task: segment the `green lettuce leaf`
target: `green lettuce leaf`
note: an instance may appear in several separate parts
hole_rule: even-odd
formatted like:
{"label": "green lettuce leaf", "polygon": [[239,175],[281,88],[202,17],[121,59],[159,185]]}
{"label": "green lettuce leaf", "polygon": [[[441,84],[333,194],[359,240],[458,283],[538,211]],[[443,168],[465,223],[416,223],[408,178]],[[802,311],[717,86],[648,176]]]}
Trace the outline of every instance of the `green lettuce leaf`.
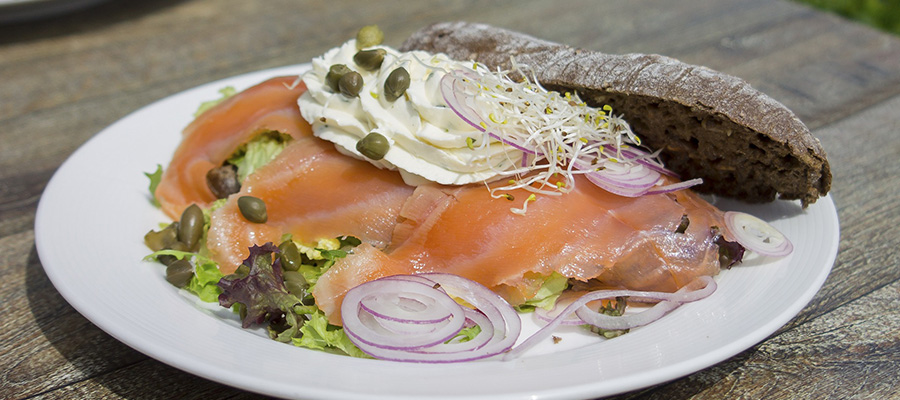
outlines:
{"label": "green lettuce leaf", "polygon": [[203,302],[217,302],[221,290],[217,285],[219,281],[223,276],[215,262],[209,258],[198,253],[167,249],[148,254],[144,259],[146,261],[157,261],[157,257],[161,255],[170,255],[180,259],[187,259],[193,263],[194,267],[194,274],[186,287],[191,292],[198,296]]}
{"label": "green lettuce leaf", "polygon": [[220,279],[224,276],[214,262],[198,263],[195,267],[195,272],[188,285],[187,289],[198,296],[203,302],[218,302],[218,298],[222,291],[217,285]]}
{"label": "green lettuce leaf", "polygon": [[561,293],[568,288],[568,278],[556,272],[554,272],[545,279],[535,296],[524,303],[515,307],[520,312],[531,312],[537,307],[548,309],[552,308]]}
{"label": "green lettuce leaf", "polygon": [[467,342],[473,339],[483,331],[479,325],[474,325],[469,327],[465,327],[460,330],[455,337],[446,342],[451,342],[455,341],[459,343]]}
{"label": "green lettuce leaf", "polygon": [[299,329],[302,334],[300,337],[292,337],[292,343],[296,346],[319,350],[330,351],[338,350],[343,353],[354,357],[371,358],[355,346],[350,340],[344,332],[342,328],[328,324],[327,319],[323,313],[320,311],[312,314],[308,314],[309,320]]}
{"label": "green lettuce leaf", "polygon": [[238,179],[241,183],[251,174],[256,170],[274,159],[284,148],[290,140],[290,136],[281,134],[274,131],[259,135],[238,149],[226,162],[236,166],[238,171]]}
{"label": "green lettuce leaf", "polygon": [[227,86],[219,90],[221,96],[220,98],[203,102],[194,113],[194,117],[196,117],[237,93],[237,90],[231,86]]}
{"label": "green lettuce leaf", "polygon": [[150,173],[145,172],[144,175],[150,180],[149,187],[149,191],[151,195],[151,202],[154,206],[159,207],[160,205],[156,197],[155,192],[163,174],[163,169],[161,165],[157,163],[157,167],[154,172]]}

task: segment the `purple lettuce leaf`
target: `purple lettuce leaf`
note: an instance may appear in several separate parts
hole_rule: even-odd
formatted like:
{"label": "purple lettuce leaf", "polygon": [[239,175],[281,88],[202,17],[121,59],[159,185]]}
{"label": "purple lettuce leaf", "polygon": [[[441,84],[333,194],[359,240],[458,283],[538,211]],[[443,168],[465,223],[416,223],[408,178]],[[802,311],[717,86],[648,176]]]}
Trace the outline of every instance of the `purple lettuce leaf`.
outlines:
{"label": "purple lettuce leaf", "polygon": [[280,251],[273,243],[267,243],[262,246],[253,246],[247,259],[243,261],[243,265],[249,267],[249,273],[245,276],[239,272],[225,277],[219,281],[218,285],[223,291],[218,298],[220,306],[229,308],[237,303],[242,305],[242,327],[247,328],[255,324],[261,324],[267,320],[281,322],[287,317],[289,321],[288,325],[297,325],[297,321],[293,312],[294,306],[301,304],[301,299],[288,292],[283,282],[279,257],[273,256]]}

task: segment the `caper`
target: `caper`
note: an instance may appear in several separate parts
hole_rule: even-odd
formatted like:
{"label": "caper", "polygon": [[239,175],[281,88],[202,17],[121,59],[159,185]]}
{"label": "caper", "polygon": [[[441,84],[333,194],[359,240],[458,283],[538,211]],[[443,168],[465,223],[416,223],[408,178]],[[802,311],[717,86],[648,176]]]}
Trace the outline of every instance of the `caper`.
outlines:
{"label": "caper", "polygon": [[330,67],[325,79],[327,86],[332,89],[332,91],[336,93],[340,91],[338,83],[343,76],[351,71],[346,65],[342,64],[335,64]]}
{"label": "caper", "polygon": [[384,49],[377,48],[379,49],[366,50],[362,50],[356,53],[353,58],[355,63],[362,68],[368,71],[372,71],[380,68],[384,60],[386,53]]}
{"label": "caper", "polygon": [[228,164],[209,170],[206,175],[206,183],[210,190],[216,198],[220,199],[225,198],[232,194],[239,192],[241,185],[238,179],[237,169],[234,165]]}
{"label": "caper", "polygon": [[410,76],[407,70],[403,67],[399,67],[390,73],[384,84],[385,98],[389,101],[393,102],[403,95],[410,85]]}
{"label": "caper", "polygon": [[178,260],[169,265],[166,270],[166,280],[174,286],[181,288],[187,285],[190,281],[193,275],[193,268],[189,261],[182,259],[183,260]]}
{"label": "caper", "polygon": [[357,142],[356,148],[361,154],[370,159],[374,160],[378,160],[382,159],[390,148],[390,144],[384,136],[376,132],[371,132],[362,139]]}
{"label": "caper", "polygon": [[283,274],[283,280],[285,287],[288,291],[301,299],[306,296],[309,285],[303,275],[295,271],[285,271]]}
{"label": "caper", "polygon": [[178,241],[177,234],[177,223],[173,223],[159,231],[154,231],[152,230],[145,234],[144,239],[145,245],[153,251],[157,251],[169,248],[174,243]]}
{"label": "caper", "polygon": [[[173,255],[168,255],[165,254],[157,256],[157,260],[161,263],[168,266],[175,262],[179,260],[179,258]],[[187,252],[190,251],[185,244],[179,241],[174,242],[164,248],[165,249]],[[178,225],[177,224],[172,225]]]}
{"label": "caper", "polygon": [[190,251],[185,244],[179,241],[176,241],[166,248],[173,250],[186,252]]}
{"label": "caper", "polygon": [[339,89],[342,94],[350,98],[357,96],[362,88],[363,84],[362,76],[358,72],[352,71],[342,76],[338,82]]}
{"label": "caper", "polygon": [[254,223],[265,223],[267,220],[267,214],[266,205],[263,200],[252,196],[242,196],[238,198],[237,203],[242,216],[247,220]]}
{"label": "caper", "polygon": [[157,256],[157,260],[164,265],[168,266],[172,264],[177,261],[179,261],[177,257],[172,255],[162,254],[164,255],[159,255]]}
{"label": "caper", "polygon": [[184,210],[181,216],[178,229],[178,238],[180,242],[184,243],[188,250],[193,250],[197,245],[203,233],[204,222],[204,216],[202,210],[195,204],[193,204]]}
{"label": "caper", "polygon": [[290,240],[286,240],[278,246],[280,251],[279,258],[281,262],[281,266],[284,271],[298,271],[302,262],[302,257],[295,243]]}
{"label": "caper", "polygon": [[381,44],[384,39],[384,34],[377,25],[369,25],[361,28],[358,32],[356,38],[356,45],[357,49],[360,49]]}

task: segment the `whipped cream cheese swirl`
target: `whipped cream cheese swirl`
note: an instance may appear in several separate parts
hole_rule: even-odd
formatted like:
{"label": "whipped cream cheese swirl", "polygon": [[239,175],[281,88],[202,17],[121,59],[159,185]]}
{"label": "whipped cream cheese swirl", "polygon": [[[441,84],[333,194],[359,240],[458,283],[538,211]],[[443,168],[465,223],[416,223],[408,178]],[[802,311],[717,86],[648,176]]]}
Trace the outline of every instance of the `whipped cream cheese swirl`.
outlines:
{"label": "whipped cream cheese swirl", "polygon": [[[399,170],[407,184],[418,185],[429,181],[442,184],[453,185],[487,181],[503,176],[503,172],[511,169],[522,156],[520,151],[495,141],[484,146],[480,143],[486,136],[460,118],[448,107],[441,94],[440,79],[451,70],[470,69],[471,64],[452,60],[444,55],[418,51],[403,53],[386,46],[374,46],[366,49],[380,48],[386,51],[384,61],[379,69],[368,71],[356,65],[352,57],[358,52],[355,40],[350,40],[341,46],[330,50],[322,56],[313,59],[311,70],[301,76],[308,89],[298,100],[301,114],[311,125],[316,136],[334,143],[341,152],[370,162],[381,168]],[[326,83],[326,76],[331,65],[343,64],[363,77],[363,86],[358,95],[351,98],[333,91]],[[390,147],[382,160],[370,160],[356,150],[356,143],[371,132],[377,132],[388,140]],[[384,94],[384,83],[392,71],[401,66],[410,74],[410,85],[403,96],[391,103]]]}

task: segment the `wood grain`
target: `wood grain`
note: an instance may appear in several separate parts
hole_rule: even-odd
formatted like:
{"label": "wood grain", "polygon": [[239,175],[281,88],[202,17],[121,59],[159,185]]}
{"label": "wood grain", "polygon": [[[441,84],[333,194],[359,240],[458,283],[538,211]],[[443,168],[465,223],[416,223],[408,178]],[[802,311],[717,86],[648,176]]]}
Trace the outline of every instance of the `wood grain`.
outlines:
{"label": "wood grain", "polygon": [[0,313],[4,329],[0,333],[0,398],[255,398],[259,396],[202,379],[152,360],[115,340],[77,313],[51,285],[35,252],[33,225],[38,199],[51,175],[72,152],[109,124],[154,101],[205,82],[259,69],[304,62],[347,39],[363,24],[378,23],[393,46],[427,23],[452,20],[485,22],[562,43],[613,53],[638,52],[659,53],[740,76],[794,110],[820,136],[835,173],[832,194],[838,209],[842,230],[839,255],[831,276],[807,308],[767,340],[726,361],[673,382],[614,397],[619,399],[820,398],[900,398],[896,371],[900,370],[900,252],[899,167],[900,39],[783,0],[682,0],[675,6],[663,0],[603,1],[417,1],[348,2],[205,0],[156,0],[139,2],[111,2],[64,17],[0,26],[0,274]]}

